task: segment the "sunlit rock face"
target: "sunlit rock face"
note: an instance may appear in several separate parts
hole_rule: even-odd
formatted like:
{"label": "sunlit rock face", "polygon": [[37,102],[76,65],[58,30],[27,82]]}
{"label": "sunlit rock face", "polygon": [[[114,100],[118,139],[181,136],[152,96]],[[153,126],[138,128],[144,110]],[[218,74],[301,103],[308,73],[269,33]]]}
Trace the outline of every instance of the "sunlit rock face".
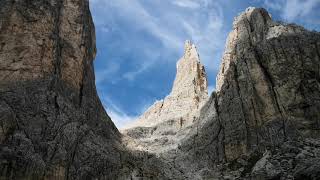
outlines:
{"label": "sunlit rock face", "polygon": [[176,126],[185,126],[191,124],[193,120],[199,116],[199,110],[203,105],[206,101],[208,97],[208,85],[207,78],[204,66],[200,62],[199,55],[195,46],[189,41],[185,41],[185,48],[183,57],[177,62],[177,72],[176,76],[171,93],[163,100],[158,101],[153,104],[147,111],[132,124],[127,126],[126,128],[139,127],[137,126],[147,127],[151,127],[164,122],[168,120],[176,120]]}
{"label": "sunlit rock face", "polygon": [[[189,133],[191,137],[184,139],[180,148],[183,159],[191,159],[195,162],[200,161],[199,167],[218,167],[214,165],[227,162],[221,175],[233,179],[315,179],[320,173],[316,167],[320,167],[318,149],[319,148],[320,88],[319,68],[320,64],[320,33],[306,30],[302,27],[292,24],[286,24],[274,21],[265,9],[259,8],[248,8],[236,18],[233,24],[233,29],[229,35],[217,79],[217,91],[212,94],[207,104],[203,107],[199,120]],[[214,171],[204,172],[208,178],[214,176]],[[310,152],[310,156],[305,156],[306,150]],[[188,166],[189,170],[195,166]],[[182,162],[180,166],[187,164]]]}
{"label": "sunlit rock face", "polygon": [[130,149],[145,151],[154,154],[161,154],[172,151],[178,148],[180,141],[184,138],[188,136],[192,124],[196,122],[199,117],[201,107],[204,105],[208,98],[207,81],[206,73],[204,67],[200,62],[199,55],[195,46],[189,41],[185,41],[185,48],[183,57],[177,62],[177,72],[171,93],[163,100],[155,102],[146,112],[133,123],[121,132],[125,135],[123,139],[124,144]]}
{"label": "sunlit rock face", "polygon": [[[213,93],[201,109],[199,117],[190,125],[177,130],[178,124],[174,120],[162,122],[150,127],[139,127],[126,130],[124,134],[128,136],[124,142],[129,148],[142,150],[157,154],[167,164],[173,164],[174,170],[181,173],[177,178],[192,179],[315,179],[320,175],[319,153],[320,137],[319,130],[320,88],[319,84],[320,50],[320,33],[312,32],[293,24],[286,24],[273,21],[267,11],[261,8],[248,8],[235,19],[232,30],[226,43],[226,47],[217,79],[217,91]],[[170,94],[178,94],[187,91],[177,90]],[[183,88],[183,84],[176,86]]]}
{"label": "sunlit rock face", "polygon": [[309,31],[297,25],[283,24],[272,21],[271,17],[265,9],[249,8],[235,19],[232,32],[229,35],[217,80],[218,103],[220,115],[220,120],[226,125],[225,136],[228,143],[225,144],[225,153],[227,159],[233,159],[244,153],[249,151],[262,144],[276,145],[288,139],[296,138],[297,136],[310,137],[319,137],[319,117],[320,101],[313,97],[320,97],[319,76],[319,67],[320,63],[319,56],[319,33]]}

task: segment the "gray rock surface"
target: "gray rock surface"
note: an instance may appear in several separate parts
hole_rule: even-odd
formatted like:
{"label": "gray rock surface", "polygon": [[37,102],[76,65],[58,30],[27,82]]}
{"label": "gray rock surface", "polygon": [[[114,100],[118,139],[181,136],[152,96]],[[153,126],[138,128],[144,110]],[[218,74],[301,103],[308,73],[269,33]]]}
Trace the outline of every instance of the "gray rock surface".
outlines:
{"label": "gray rock surface", "polygon": [[319,137],[320,101],[319,71],[320,61],[319,50],[320,34],[316,32],[311,32],[295,25],[277,23],[272,21],[270,15],[263,9],[249,8],[235,19],[233,30],[229,36],[224,56],[218,77],[217,90],[217,110],[219,114],[218,118],[224,127],[224,139],[225,155],[227,160],[232,160],[248,152],[257,148],[264,148],[270,146],[276,146],[288,140],[292,140],[297,138],[314,137]]}
{"label": "gray rock surface", "polygon": [[116,169],[121,167],[118,146],[120,147],[120,134],[104,110],[97,95],[94,82],[93,60],[96,52],[94,27],[89,10],[88,1],[79,0],[75,1],[64,0],[50,1],[46,0],[36,1],[18,0],[20,1],[8,0],[0,2],[0,130],[0,177],[5,177],[9,179],[26,178],[34,179],[49,178],[57,179],[62,178],[81,179],[97,177],[113,177],[118,173]]}
{"label": "gray rock surface", "polygon": [[[265,9],[255,8],[248,8],[245,12],[239,15],[235,20],[232,31],[229,36],[217,81],[217,91],[212,94],[209,101],[202,110],[199,121],[194,128],[194,135],[190,133],[192,137],[182,142],[181,149],[185,157],[191,159],[191,162],[201,161],[207,168],[217,170],[216,164],[223,165],[221,171],[221,178],[232,179],[240,178],[247,179],[287,179],[293,177],[297,179],[317,179],[317,160],[319,156],[317,150],[313,151],[307,161],[296,161],[295,155],[285,151],[292,144],[308,144],[307,148],[315,149],[319,140],[320,78],[319,74],[320,60],[320,34],[316,32],[311,32],[297,25],[274,22]],[[266,150],[274,153],[263,156]],[[311,167],[307,162],[311,162],[315,165]],[[291,165],[282,165],[282,163],[291,163]],[[277,159],[274,162],[267,159]]]}
{"label": "gray rock surface", "polygon": [[[274,22],[266,10],[258,8],[249,8],[235,19],[233,29],[228,38],[219,74],[217,78],[217,92],[214,92],[200,113],[200,117],[188,128],[187,134],[177,141],[176,148],[158,154],[164,162],[175,164],[175,168],[182,174],[182,179],[318,179],[318,162],[319,157],[317,145],[319,141],[320,77],[319,71],[320,63],[320,34],[316,32],[311,32],[297,25]],[[174,134],[163,135],[162,139],[168,139],[168,141],[149,141],[145,147],[145,152],[152,148],[156,150],[170,146],[170,137],[179,138],[184,131],[180,131]],[[148,128],[143,130],[154,132],[156,130]],[[137,147],[141,137],[134,137],[137,141]],[[152,134],[148,140],[159,136]],[[298,161],[297,156],[306,159]],[[303,149],[313,149],[307,152]]]}

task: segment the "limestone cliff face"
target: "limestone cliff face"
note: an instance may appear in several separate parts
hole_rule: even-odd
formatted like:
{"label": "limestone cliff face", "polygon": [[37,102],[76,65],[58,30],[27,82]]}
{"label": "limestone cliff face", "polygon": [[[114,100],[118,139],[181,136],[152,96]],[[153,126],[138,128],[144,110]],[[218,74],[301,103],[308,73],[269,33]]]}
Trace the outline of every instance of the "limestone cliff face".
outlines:
{"label": "limestone cliff face", "polygon": [[177,126],[184,126],[188,124],[191,124],[194,119],[199,116],[199,111],[208,98],[208,92],[207,88],[208,86],[206,74],[204,66],[200,63],[200,59],[196,47],[189,41],[185,41],[185,48],[183,57],[177,62],[177,72],[176,76],[171,93],[163,100],[158,101],[153,105],[140,117],[132,124],[127,127],[128,128],[140,126],[145,127],[150,127],[155,125],[169,120],[173,120],[177,121]]}
{"label": "limestone cliff face", "polygon": [[82,0],[69,1],[64,0],[50,1],[7,0],[0,2],[0,133],[0,178],[16,179],[20,178],[41,179],[45,178],[62,179],[90,179],[94,177],[113,177],[118,173],[113,168],[120,167],[119,159],[121,155],[116,150],[120,143],[120,134],[104,110],[97,95],[94,82],[93,60],[96,52],[94,27],[89,10],[88,1]]}
{"label": "limestone cliff face", "polygon": [[[318,145],[319,140],[320,96],[320,80],[319,76],[320,58],[320,34],[316,32],[311,32],[297,25],[274,22],[266,10],[258,8],[249,8],[236,18],[233,25],[233,29],[228,38],[225,51],[217,80],[217,91],[212,94],[208,102],[201,111],[200,119],[195,125],[192,137],[184,141],[181,147],[185,160],[194,157],[194,161],[199,160],[207,167],[215,167],[215,163],[228,162],[228,166],[223,168],[229,169],[228,176],[235,178],[271,179],[275,178],[288,179],[315,179],[320,171],[316,169],[319,165]],[[306,150],[310,153],[310,156],[305,156]],[[284,157],[291,163],[284,163]],[[314,164],[306,170],[310,163]],[[301,159],[302,155],[306,159]]]}
{"label": "limestone cliff face", "polygon": [[281,24],[272,21],[270,16],[265,10],[252,8],[248,8],[245,13],[242,14],[235,20],[233,30],[230,34],[228,40],[220,71],[217,80],[218,105],[219,119],[228,127],[234,127],[225,129],[225,135],[228,142],[225,147],[226,159],[232,159],[261,145],[276,145],[285,141],[299,136],[306,137],[318,137],[320,128],[319,119],[320,100],[314,97],[320,97],[319,74],[319,64],[320,66],[319,48],[320,38],[319,33],[310,32],[298,26]]}

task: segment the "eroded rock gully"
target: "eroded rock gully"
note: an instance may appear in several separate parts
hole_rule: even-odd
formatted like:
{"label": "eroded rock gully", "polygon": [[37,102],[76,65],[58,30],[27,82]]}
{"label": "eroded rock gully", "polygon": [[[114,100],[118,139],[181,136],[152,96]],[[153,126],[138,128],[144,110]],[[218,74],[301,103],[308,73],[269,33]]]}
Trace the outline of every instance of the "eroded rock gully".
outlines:
{"label": "eroded rock gully", "polygon": [[[5,179],[318,179],[320,175],[319,111],[320,107],[320,33],[308,31],[297,25],[274,22],[264,9],[249,8],[235,19],[233,30],[229,36],[217,81],[217,91],[211,94],[199,114],[180,129],[174,129],[169,133],[160,136],[175,138],[175,146],[166,149],[164,145],[160,151],[149,151],[142,146],[141,150],[130,147],[128,139],[140,144],[141,136],[121,135],[104,110],[97,95],[94,82],[93,60],[95,55],[95,34],[87,0],[64,0],[50,1],[8,0],[0,2],[0,171],[0,178]],[[155,127],[161,127],[165,130],[171,129],[177,120],[173,118],[143,127],[136,127],[133,134],[144,135]],[[173,92],[184,93],[181,88],[190,80],[177,77],[175,84],[179,84]],[[204,94],[197,97],[206,99],[205,88],[199,88],[195,94]],[[154,144],[149,140],[151,149]],[[199,72],[204,72],[199,65]]]}

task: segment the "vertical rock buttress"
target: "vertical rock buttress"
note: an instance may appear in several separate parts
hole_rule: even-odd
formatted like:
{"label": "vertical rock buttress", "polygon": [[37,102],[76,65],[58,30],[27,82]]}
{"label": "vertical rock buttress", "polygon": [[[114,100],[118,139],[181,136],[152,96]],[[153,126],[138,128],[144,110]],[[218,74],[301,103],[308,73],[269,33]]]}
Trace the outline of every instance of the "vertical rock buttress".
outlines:
{"label": "vertical rock buttress", "polygon": [[[261,8],[249,8],[235,19],[232,31],[229,35],[217,79],[217,91],[213,93],[201,112],[199,124],[201,133],[196,136],[196,144],[191,145],[198,147],[198,153],[209,152],[212,160],[230,162],[244,156],[256,152],[263,152],[267,149],[279,147],[285,142],[302,140],[308,138],[319,138],[320,96],[319,76],[320,58],[319,54],[320,36],[319,32],[312,32],[293,24],[286,24],[273,21],[267,11]],[[186,148],[192,144],[186,142]]]}
{"label": "vertical rock buttress", "polygon": [[77,0],[73,1],[65,0],[49,1],[7,0],[0,2],[0,133],[0,177],[15,179],[20,178],[66,178],[77,179],[100,177],[111,178],[116,176],[117,172],[114,168],[120,167],[119,154],[116,149],[119,143],[120,134],[106,113],[96,93],[94,78],[93,61],[96,53],[95,40],[95,32],[87,0]]}
{"label": "vertical rock buttress", "polygon": [[[190,172],[191,177],[199,176],[205,179],[215,177],[237,179],[315,179],[320,173],[318,169],[319,165],[319,157],[317,151],[319,147],[320,91],[320,48],[320,33],[313,31],[309,31],[297,25],[274,22],[268,12],[261,8],[249,8],[234,19],[232,31],[229,35],[217,79],[216,89],[201,110],[199,120],[192,127],[188,138],[183,139],[180,144],[175,163],[185,172]],[[296,164],[284,164],[286,160]],[[304,155],[308,152],[309,156]]]}
{"label": "vertical rock buttress", "polygon": [[320,35],[316,32],[310,32],[299,26],[291,24],[285,24],[274,22],[266,10],[257,8],[248,8],[245,12],[235,19],[233,30],[229,35],[219,74],[217,78],[218,109],[221,121],[223,121],[225,126],[225,149],[227,159],[232,159],[261,146],[276,146],[281,144],[285,141],[295,139],[299,137],[319,137],[320,100],[316,98],[320,96],[319,75],[319,70],[320,62],[319,51]]}

